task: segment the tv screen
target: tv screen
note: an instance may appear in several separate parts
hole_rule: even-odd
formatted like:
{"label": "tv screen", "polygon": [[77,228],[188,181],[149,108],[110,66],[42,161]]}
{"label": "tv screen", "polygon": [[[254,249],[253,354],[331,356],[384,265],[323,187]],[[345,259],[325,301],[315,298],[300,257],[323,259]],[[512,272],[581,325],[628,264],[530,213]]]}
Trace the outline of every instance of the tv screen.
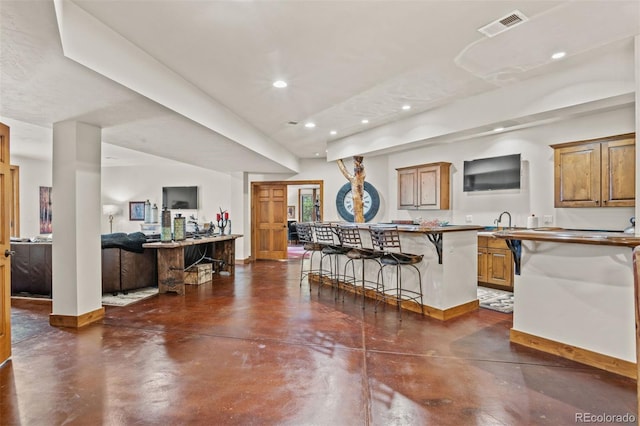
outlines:
{"label": "tv screen", "polygon": [[464,177],[463,192],[477,191],[510,189],[520,189],[521,161],[521,154],[513,154],[511,155],[479,159],[468,161],[464,161]]}
{"label": "tv screen", "polygon": [[190,186],[186,187],[163,187],[162,202],[163,207],[170,209],[198,209],[198,195],[197,186]]}

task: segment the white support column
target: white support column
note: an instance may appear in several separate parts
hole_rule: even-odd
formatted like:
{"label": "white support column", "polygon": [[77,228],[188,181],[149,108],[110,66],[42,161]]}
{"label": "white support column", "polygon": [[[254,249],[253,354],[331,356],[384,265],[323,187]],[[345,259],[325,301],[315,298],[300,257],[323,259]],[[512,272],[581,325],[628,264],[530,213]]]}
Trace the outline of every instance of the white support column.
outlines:
{"label": "white support column", "polygon": [[49,324],[57,326],[80,327],[100,319],[104,316],[104,309],[101,304],[101,243],[100,239],[101,159],[101,129],[95,126],[79,122],[68,121],[53,124],[53,172],[52,209],[53,249],[52,254],[53,306]]}

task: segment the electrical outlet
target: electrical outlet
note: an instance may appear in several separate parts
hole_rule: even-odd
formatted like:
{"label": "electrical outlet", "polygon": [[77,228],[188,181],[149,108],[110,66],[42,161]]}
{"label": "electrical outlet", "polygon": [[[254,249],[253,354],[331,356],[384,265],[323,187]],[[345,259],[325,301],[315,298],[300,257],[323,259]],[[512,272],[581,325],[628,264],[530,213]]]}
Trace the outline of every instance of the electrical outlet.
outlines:
{"label": "electrical outlet", "polygon": [[472,223],[473,221],[472,215],[466,215],[465,220],[466,223]]}
{"label": "electrical outlet", "polygon": [[544,216],[543,220],[544,224],[552,224],[553,222],[553,216],[551,215],[544,215]]}

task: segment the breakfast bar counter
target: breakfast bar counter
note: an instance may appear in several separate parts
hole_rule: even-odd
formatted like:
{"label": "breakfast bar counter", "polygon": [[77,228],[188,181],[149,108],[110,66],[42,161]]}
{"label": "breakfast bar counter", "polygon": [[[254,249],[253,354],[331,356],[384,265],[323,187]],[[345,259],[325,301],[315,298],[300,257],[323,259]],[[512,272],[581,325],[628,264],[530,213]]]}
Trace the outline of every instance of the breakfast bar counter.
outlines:
{"label": "breakfast bar counter", "polygon": [[[423,255],[422,261],[416,265],[422,274],[422,286],[424,310],[426,315],[442,320],[447,320],[479,308],[477,296],[477,231],[484,228],[477,226],[444,226],[430,227],[426,226],[397,224],[403,252]],[[403,274],[403,287],[417,289],[418,284],[416,274]],[[360,229],[362,242],[370,249],[369,224],[357,224]],[[367,279],[376,281],[377,268],[366,266],[365,273]],[[392,282],[392,277],[384,276],[384,283]]]}
{"label": "breakfast bar counter", "polygon": [[531,230],[506,230],[495,232],[493,237],[506,239],[518,247],[520,274],[515,276],[513,326],[510,336],[510,341],[630,377],[636,377],[635,317],[632,248],[640,244],[640,237],[620,232],[608,232],[555,229]]}

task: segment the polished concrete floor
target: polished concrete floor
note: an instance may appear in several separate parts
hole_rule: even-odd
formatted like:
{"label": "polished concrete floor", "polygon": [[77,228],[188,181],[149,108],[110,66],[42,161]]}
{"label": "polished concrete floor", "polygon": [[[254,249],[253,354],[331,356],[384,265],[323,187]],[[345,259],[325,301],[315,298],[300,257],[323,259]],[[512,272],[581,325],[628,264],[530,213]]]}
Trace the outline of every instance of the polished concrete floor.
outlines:
{"label": "polished concrete floor", "polygon": [[49,302],[13,299],[13,358],[0,369],[0,424],[5,425],[483,425],[574,424],[577,415],[584,413],[616,415],[636,412],[636,384],[632,380],[508,343],[512,316],[482,309],[445,323],[408,312],[400,320],[392,307],[374,309],[371,303],[364,309],[349,296],[336,302],[329,287],[309,292],[306,282],[300,289],[298,261],[284,262],[261,262],[236,268],[236,278],[220,277],[212,285],[188,286],[186,295],[163,294],[127,307],[107,307],[105,320],[79,330],[48,326]]}

